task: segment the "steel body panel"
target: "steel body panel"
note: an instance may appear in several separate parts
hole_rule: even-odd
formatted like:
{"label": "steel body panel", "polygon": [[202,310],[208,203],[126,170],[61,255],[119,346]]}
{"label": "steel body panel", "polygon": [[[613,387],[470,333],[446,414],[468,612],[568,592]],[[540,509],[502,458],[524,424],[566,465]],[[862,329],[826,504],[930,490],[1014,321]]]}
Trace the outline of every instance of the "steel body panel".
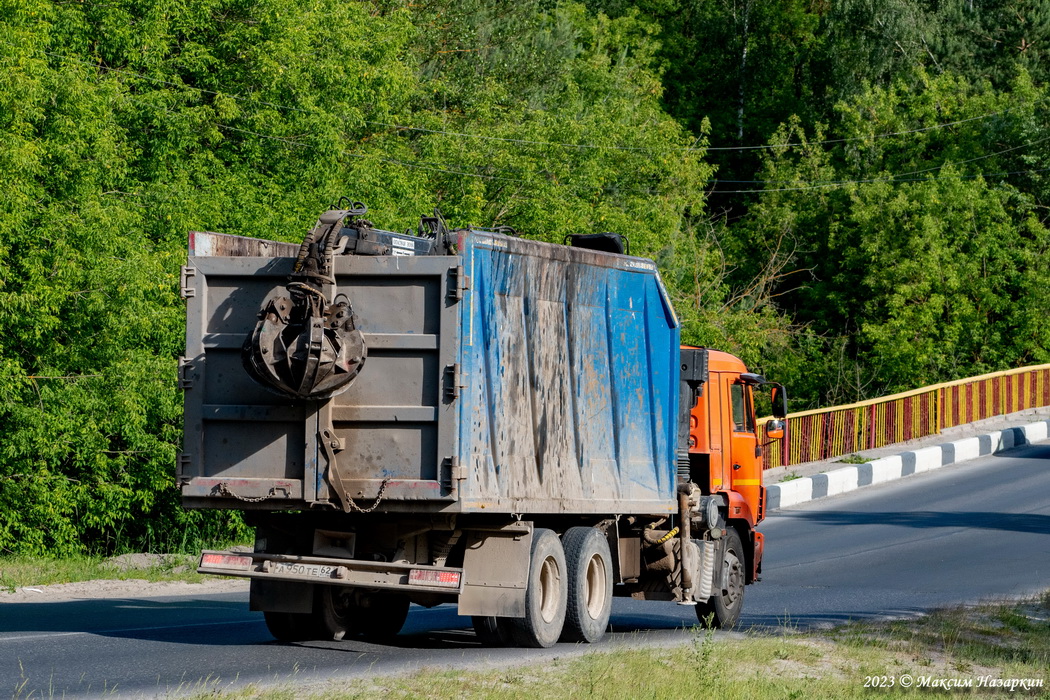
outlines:
{"label": "steel body panel", "polygon": [[[291,258],[198,256],[190,258],[191,282],[187,302],[187,350],[182,376],[185,398],[184,456],[179,473],[184,499],[231,499],[235,502],[257,498],[302,503],[304,487],[310,480],[303,476],[316,468],[316,458],[308,446],[306,427],[311,410],[263,389],[250,378],[241,366],[240,349],[248,330],[254,325],[261,300],[282,286],[291,270]],[[299,482],[296,489],[282,488],[289,479]]]}
{"label": "steel body panel", "polygon": [[467,467],[459,494],[461,509],[529,513],[659,513],[674,510],[679,327],[653,263],[640,259],[477,232],[461,235],[459,248],[470,282],[460,311],[462,320],[460,358],[465,384],[460,405],[460,462]]}
{"label": "steel body panel", "polygon": [[614,514],[674,512],[679,327],[654,264],[643,259],[518,239],[484,232],[462,231],[456,256],[338,256],[335,261],[336,286],[349,297],[369,350],[361,373],[347,391],[328,402],[295,401],[267,391],[251,379],[241,364],[241,347],[267,297],[283,292],[294,261],[289,257],[257,257],[258,246],[208,246],[197,233],[196,248],[223,254],[191,257],[187,271],[187,356],[180,374],[185,389],[185,451],[178,473],[187,507],[293,509],[330,504],[327,458],[317,439],[323,425],[331,425],[340,445],[335,457],[344,490],[362,506],[382,495],[378,512]]}
{"label": "steel body panel", "polygon": [[[185,396],[185,453],[179,475],[186,506],[283,509],[328,503],[327,460],[317,441],[321,426],[331,424],[342,448],[335,454],[343,484],[352,497],[374,498],[386,480],[384,497],[391,500],[450,500],[449,476],[440,472],[445,458],[454,453],[456,415],[452,404],[443,400],[441,386],[443,366],[454,363],[458,336],[456,307],[448,302],[449,268],[459,261],[454,257],[396,257],[344,256],[336,259],[336,285],[350,297],[368,348],[368,357],[358,381],[330,402],[296,401],[269,391],[251,379],[241,363],[241,347],[254,325],[265,298],[284,292],[294,259],[220,255],[191,257],[187,306],[187,355],[182,373]],[[287,487],[289,478],[302,484],[294,490]],[[196,234],[199,248],[204,234]]]}

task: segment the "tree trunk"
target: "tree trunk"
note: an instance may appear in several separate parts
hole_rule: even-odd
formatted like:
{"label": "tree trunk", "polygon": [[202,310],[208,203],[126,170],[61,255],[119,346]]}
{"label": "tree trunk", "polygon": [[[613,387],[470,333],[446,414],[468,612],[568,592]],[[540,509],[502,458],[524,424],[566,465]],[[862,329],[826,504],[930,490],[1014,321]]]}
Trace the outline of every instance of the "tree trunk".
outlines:
{"label": "tree trunk", "polygon": [[749,23],[751,7],[751,0],[746,0],[742,6],[743,18],[742,47],[739,71],[738,106],[737,120],[738,124],[738,142],[743,142],[744,128],[744,118],[746,89],[748,48],[749,38]]}

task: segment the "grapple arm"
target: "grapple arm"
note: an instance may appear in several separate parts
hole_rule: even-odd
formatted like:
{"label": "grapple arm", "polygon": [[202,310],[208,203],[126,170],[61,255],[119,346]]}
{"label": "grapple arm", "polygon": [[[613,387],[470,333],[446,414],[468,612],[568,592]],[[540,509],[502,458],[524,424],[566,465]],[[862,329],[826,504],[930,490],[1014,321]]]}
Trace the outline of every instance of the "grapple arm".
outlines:
{"label": "grapple arm", "polygon": [[345,391],[363,367],[367,354],[363,335],[357,329],[350,299],[336,290],[333,264],[337,238],[347,217],[364,215],[366,209],[363,205],[349,209],[334,209],[325,212],[300,246],[293,273],[286,287],[287,294],[268,298],[259,314],[259,320],[242,349],[243,364],[251,376],[268,389],[295,399],[325,399]]}

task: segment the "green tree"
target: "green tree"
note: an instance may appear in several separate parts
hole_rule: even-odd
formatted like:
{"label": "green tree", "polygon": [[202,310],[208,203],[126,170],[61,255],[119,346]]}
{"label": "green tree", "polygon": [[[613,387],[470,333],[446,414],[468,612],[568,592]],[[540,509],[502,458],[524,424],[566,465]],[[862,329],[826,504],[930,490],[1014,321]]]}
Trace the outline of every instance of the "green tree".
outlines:
{"label": "green tree", "polygon": [[610,18],[575,4],[522,4],[507,12],[483,3],[298,3],[287,0],[209,0],[188,5],[170,0],[64,3],[31,0],[0,5],[0,181],[7,193],[0,212],[0,551],[38,552],[111,551],[132,547],[193,547],[199,539],[241,532],[238,521],[216,513],[188,513],[179,507],[174,475],[181,430],[175,368],[184,330],[177,282],[188,230],[206,230],[298,241],[322,208],[344,193],[369,202],[380,225],[405,228],[438,203],[455,224],[512,225],[523,234],[559,242],[566,233],[616,230],[630,233],[636,251],[677,263],[692,211],[701,211],[711,168],[703,162],[704,145],[663,111],[651,24],[634,17]]}
{"label": "green tree", "polygon": [[777,288],[779,302],[804,329],[794,343],[813,369],[803,381],[801,394],[811,403],[843,402],[1006,367],[1046,356],[1050,338],[1030,310],[1043,304],[1047,279],[1045,224],[1039,220],[1040,167],[1045,163],[1045,125],[1041,124],[1043,95],[1022,73],[1008,93],[975,86],[949,72],[934,77],[921,74],[885,88],[873,87],[836,107],[836,138],[825,144],[827,134],[819,127],[810,139],[797,119],[778,133],[763,161],[764,191],[737,230],[743,280],[760,274],[755,265],[747,266],[747,252],[788,235],[792,243],[791,275]]}
{"label": "green tree", "polygon": [[938,69],[951,70],[965,75],[972,81],[987,80],[1002,88],[1013,80],[1018,68],[1022,68],[1032,75],[1038,83],[1045,84],[1050,74],[1046,68],[1047,40],[1050,35],[1050,6],[1043,0],[943,0],[935,4],[942,28],[931,48]]}
{"label": "green tree", "polygon": [[[182,346],[182,306],[177,294],[186,230],[194,228],[258,234],[283,229],[293,238],[307,211],[343,183],[333,166],[346,138],[345,121],[362,122],[361,103],[382,109],[381,96],[396,103],[398,81],[412,81],[412,69],[401,62],[405,17],[371,18],[362,5],[303,8],[287,2],[198,4],[191,8],[169,2],[66,5],[41,2],[9,3],[0,10],[0,74],[0,178],[8,196],[0,212],[0,432],[0,551],[38,552],[111,551],[127,547],[194,546],[196,538],[237,535],[239,523],[221,514],[189,514],[178,508],[173,473],[181,432],[181,401],[175,385],[176,358]],[[371,23],[372,39],[357,37],[329,24],[332,19]],[[389,63],[370,80],[368,66]],[[372,43],[386,32],[387,47]]]}

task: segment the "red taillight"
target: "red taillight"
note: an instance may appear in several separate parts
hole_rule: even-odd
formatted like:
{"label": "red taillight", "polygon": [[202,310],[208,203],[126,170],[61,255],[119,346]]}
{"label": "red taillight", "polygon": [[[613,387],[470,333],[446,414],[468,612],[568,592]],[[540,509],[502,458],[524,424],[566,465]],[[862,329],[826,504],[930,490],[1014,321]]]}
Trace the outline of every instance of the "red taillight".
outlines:
{"label": "red taillight", "polygon": [[409,584],[416,585],[422,585],[452,588],[459,588],[461,576],[460,572],[434,570],[412,569],[409,575]]}
{"label": "red taillight", "polygon": [[252,558],[248,556],[244,556],[225,554],[205,553],[202,555],[200,567],[243,570],[249,570],[252,565]]}

